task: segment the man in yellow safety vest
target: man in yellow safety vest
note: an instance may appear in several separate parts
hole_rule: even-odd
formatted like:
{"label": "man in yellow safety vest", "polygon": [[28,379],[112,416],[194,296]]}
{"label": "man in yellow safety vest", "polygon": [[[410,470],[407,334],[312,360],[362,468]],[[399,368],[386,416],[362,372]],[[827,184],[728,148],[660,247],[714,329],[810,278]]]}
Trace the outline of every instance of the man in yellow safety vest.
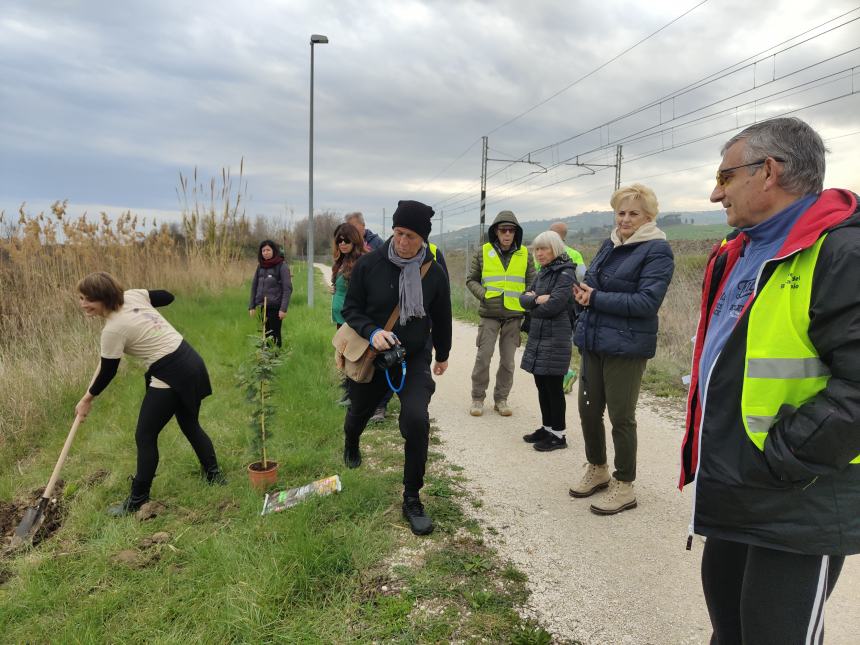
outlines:
{"label": "man in yellow safety vest", "polygon": [[858,195],[846,190],[824,189],[825,147],[819,134],[799,118],[776,118],[749,126],[724,144],[711,201],[721,203],[734,232],[714,248],[707,263],[687,408],[687,427],[682,449],[681,486],[695,483],[688,549],[694,532],[706,537],[701,567],[703,589],[713,629],[712,643],[823,643],[824,605],[837,580],[846,555],[860,553],[860,230]]}
{"label": "man in yellow safety vest", "polygon": [[534,280],[535,271],[531,252],[522,243],[523,232],[513,212],[506,210],[499,213],[488,231],[488,241],[474,257],[465,285],[480,302],[479,313],[481,320],[478,331],[476,360],[473,370],[470,414],[480,417],[483,413],[483,402],[489,383],[489,368],[497,337],[499,344],[500,359],[494,386],[494,408],[501,416],[511,416],[512,412],[507,401],[513,381],[515,351],[520,343],[520,330],[525,311],[519,303],[519,297]]}

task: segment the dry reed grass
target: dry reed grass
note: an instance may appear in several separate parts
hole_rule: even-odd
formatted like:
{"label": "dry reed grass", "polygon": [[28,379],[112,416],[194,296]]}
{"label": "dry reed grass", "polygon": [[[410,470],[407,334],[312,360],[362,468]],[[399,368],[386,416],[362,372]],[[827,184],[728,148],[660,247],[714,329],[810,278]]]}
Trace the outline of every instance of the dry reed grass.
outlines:
{"label": "dry reed grass", "polygon": [[[0,449],[18,452],[13,445],[34,438],[41,428],[54,426],[49,417],[58,406],[81,394],[98,362],[97,347],[98,322],[87,320],[79,312],[75,287],[79,279],[91,271],[104,270],[116,276],[125,287],[161,288],[191,293],[203,290],[211,293],[241,283],[251,269],[240,257],[250,228],[241,207],[241,189],[233,200],[230,172],[222,172],[220,189],[213,180],[206,191],[198,182],[195,169],[192,186],[181,174],[182,225],[159,223],[126,212],[113,220],[103,212],[95,221],[84,215],[69,217],[66,202],[55,202],[48,213],[28,214],[22,205],[16,220],[10,220],[0,211],[0,410]],[[201,201],[208,193],[209,203]]]}

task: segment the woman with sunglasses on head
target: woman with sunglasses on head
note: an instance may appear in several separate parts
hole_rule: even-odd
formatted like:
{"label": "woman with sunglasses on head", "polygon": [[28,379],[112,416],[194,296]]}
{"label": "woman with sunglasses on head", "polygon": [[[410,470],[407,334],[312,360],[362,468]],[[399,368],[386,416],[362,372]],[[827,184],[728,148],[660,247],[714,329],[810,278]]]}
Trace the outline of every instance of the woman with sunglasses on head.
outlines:
{"label": "woman with sunglasses on head", "polygon": [[[642,376],[648,359],[655,355],[658,326],[658,313],[674,271],[674,257],[665,235],[655,223],[658,211],[657,197],[651,189],[639,183],[617,189],[609,200],[615,214],[615,227],[590,264],[582,284],[574,286],[574,297],[581,308],[574,334],[574,343],[580,350],[581,358],[578,404],[587,461],[582,479],[570,489],[570,495],[577,498],[588,497],[607,487],[608,493],[589,507],[593,513],[603,515],[615,514],[636,507],[637,503],[633,485],[636,475],[637,436],[636,411]],[[614,471],[611,476],[607,464],[604,419],[606,409],[611,423],[614,449]]]}
{"label": "woman with sunglasses on head", "polygon": [[267,239],[260,243],[258,251],[258,265],[251,283],[249,314],[252,318],[259,307],[259,316],[263,316],[263,307],[265,302],[265,317],[264,322],[266,336],[272,338],[277,347],[282,347],[281,329],[283,320],[287,312],[292,292],[290,271],[277,243]]}
{"label": "woman with sunglasses on head", "polygon": [[[365,244],[357,228],[349,223],[342,223],[336,227],[333,236],[333,261],[330,290],[333,295],[332,302],[332,319],[338,328],[345,322],[342,313],[342,309],[349,284],[349,280],[355,263],[361,255],[365,253]],[[342,385],[344,392],[339,404],[344,405],[349,405],[349,394],[348,379],[344,378]]]}

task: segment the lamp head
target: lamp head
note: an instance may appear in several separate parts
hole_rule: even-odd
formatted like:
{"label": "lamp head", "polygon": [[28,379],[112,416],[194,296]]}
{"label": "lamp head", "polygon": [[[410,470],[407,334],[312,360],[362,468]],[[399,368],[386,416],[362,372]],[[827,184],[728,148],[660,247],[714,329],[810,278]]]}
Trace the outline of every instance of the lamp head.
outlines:
{"label": "lamp head", "polygon": [[318,34],[312,34],[310,38],[310,45],[319,44],[326,44],[330,42],[327,36]]}

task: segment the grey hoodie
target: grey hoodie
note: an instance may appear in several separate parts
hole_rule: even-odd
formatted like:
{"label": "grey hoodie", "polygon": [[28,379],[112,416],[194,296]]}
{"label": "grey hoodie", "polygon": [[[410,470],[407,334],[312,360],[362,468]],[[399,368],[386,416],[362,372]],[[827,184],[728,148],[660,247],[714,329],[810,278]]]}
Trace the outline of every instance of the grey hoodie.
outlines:
{"label": "grey hoodie", "polygon": [[[508,210],[503,210],[497,215],[488,231],[488,239],[498,253],[504,267],[507,268],[512,254],[522,246],[523,231],[514,213]],[[504,307],[504,297],[485,299],[486,288],[482,285],[481,280],[483,268],[483,249],[478,249],[472,259],[470,271],[466,279],[466,286],[475,297],[480,301],[479,312],[480,317],[506,319],[523,316],[524,312],[512,311]],[[512,224],[516,226],[516,231],[512,245],[507,251],[503,251],[499,245],[496,229],[500,223]],[[530,249],[528,253],[525,281],[526,286],[531,285],[535,277],[534,261]]]}

